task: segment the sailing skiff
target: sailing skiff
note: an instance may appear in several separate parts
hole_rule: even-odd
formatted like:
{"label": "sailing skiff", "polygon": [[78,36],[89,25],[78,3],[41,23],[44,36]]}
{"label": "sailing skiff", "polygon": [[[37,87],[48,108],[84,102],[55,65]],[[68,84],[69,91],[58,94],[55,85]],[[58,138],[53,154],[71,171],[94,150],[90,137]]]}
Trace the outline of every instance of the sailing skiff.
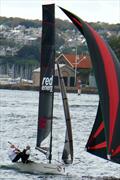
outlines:
{"label": "sailing skiff", "polygon": [[[100,99],[97,113],[94,125],[86,146],[87,151],[95,155],[100,157],[120,164],[120,129],[119,131],[120,123],[120,64],[117,58],[110,47],[104,41],[100,36],[89,24],[70,12],[60,7],[63,12],[69,17],[86,39],[90,53],[92,63],[98,88],[99,97]],[[49,163],[30,162],[26,164],[20,162],[8,165],[6,167],[18,170],[22,172],[50,174],[64,174],[65,172],[64,166],[56,164],[52,164],[52,138],[53,134],[52,130],[53,120],[53,110],[54,88],[54,77],[55,55],[55,25],[54,8],[54,4],[49,5],[43,5],[43,20],[42,24],[43,28],[42,30],[41,59],[40,63],[41,67],[40,77],[39,102],[38,120],[37,139],[36,148],[45,154],[48,153]],[[62,160],[66,163],[73,163],[73,147],[71,126],[68,105],[63,83],[58,63],[58,71],[60,78],[60,83],[62,94],[64,110],[66,109],[65,116],[66,122],[66,126],[65,143],[63,151]],[[42,145],[43,141],[50,136],[50,140],[48,146],[44,149]],[[1,168],[6,166],[0,165]],[[48,149],[49,153],[45,150]]]}
{"label": "sailing skiff", "polygon": [[[39,96],[38,117],[37,133],[36,144],[36,148],[34,148],[40,151],[40,152],[48,156],[48,162],[44,163],[43,162],[39,162],[29,161],[26,165],[21,162],[14,163],[6,165],[1,165],[0,168],[5,167],[11,169],[19,170],[21,172],[25,172],[41,174],[64,174],[65,172],[65,167],[63,163],[53,164],[52,159],[52,149],[53,145],[52,141],[53,135],[53,109],[54,103],[53,105],[54,99],[54,82],[55,60],[55,7],[54,3],[49,5],[43,5],[43,11],[42,32],[41,48],[40,69],[40,79]],[[71,164],[73,161],[73,145],[72,134],[71,121],[70,117],[68,104],[67,99],[64,82],[63,78],[61,81],[61,73],[59,68],[59,64],[57,64],[58,70],[58,75],[60,79],[60,87],[63,100],[64,111],[66,123],[65,140],[65,142],[62,155],[62,159],[65,164]],[[45,140],[45,144],[44,146],[44,142]],[[46,146],[47,143],[47,148]]]}

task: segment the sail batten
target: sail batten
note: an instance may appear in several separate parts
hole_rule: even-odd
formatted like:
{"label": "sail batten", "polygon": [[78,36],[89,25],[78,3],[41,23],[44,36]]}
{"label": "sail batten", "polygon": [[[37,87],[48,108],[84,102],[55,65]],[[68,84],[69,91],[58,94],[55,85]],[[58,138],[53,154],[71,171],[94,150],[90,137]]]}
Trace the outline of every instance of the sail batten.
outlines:
{"label": "sail batten", "polygon": [[91,58],[93,68],[95,76],[98,89],[99,97],[100,101],[99,105],[98,110],[91,134],[86,146],[87,151],[98,156],[103,158],[108,159],[117,163],[120,163],[120,139],[119,141],[120,133],[120,129],[119,131],[120,123],[120,64],[117,58],[109,46],[92,27],[86,22],[85,22],[77,16],[70,12],[60,7],[63,12],[68,16],[83,35],[86,39]]}

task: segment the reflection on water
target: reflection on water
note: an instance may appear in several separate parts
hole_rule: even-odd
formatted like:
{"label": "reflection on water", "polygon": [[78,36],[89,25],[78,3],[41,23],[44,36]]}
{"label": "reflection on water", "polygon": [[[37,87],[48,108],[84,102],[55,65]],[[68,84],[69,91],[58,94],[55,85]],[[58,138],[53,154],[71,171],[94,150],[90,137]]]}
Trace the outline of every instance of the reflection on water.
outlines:
{"label": "reflection on water", "polygon": [[[74,161],[73,165],[66,167],[67,176],[56,176],[36,175],[24,174],[16,172],[12,170],[0,170],[0,179],[7,179],[11,180],[15,179],[19,180],[20,179],[29,180],[27,179],[35,180],[33,179],[65,180],[69,179],[73,180],[86,179],[96,179],[111,176],[120,177],[120,165],[114,163],[108,162],[104,160],[94,156],[86,152],[84,148],[88,138],[93,125],[97,109],[98,101],[98,95],[87,95],[83,94],[79,96],[76,94],[68,94],[68,98],[69,102],[71,117],[72,121],[74,146]],[[31,159],[36,160],[44,161],[46,158],[34,149],[36,142],[37,119],[38,111],[38,92],[32,91],[3,90],[0,90],[0,162],[3,163],[9,162],[7,155],[6,157],[8,146],[8,141],[12,142],[19,146],[19,148],[23,148],[26,144],[30,144],[32,148],[32,154]],[[65,126],[64,116],[62,102],[60,93],[55,93],[54,112],[53,140],[53,160],[61,160],[61,153],[63,149]]]}

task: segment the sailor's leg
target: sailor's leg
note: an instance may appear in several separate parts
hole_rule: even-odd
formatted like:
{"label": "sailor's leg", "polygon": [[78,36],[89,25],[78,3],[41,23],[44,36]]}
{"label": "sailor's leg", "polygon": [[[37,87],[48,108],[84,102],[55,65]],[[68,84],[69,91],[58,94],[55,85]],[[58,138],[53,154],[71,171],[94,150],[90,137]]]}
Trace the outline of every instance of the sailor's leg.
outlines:
{"label": "sailor's leg", "polygon": [[13,162],[17,162],[21,157],[21,153],[17,154],[17,156],[15,157],[16,158],[11,161]]}
{"label": "sailor's leg", "polygon": [[25,163],[26,163],[29,157],[29,155],[24,154],[22,157],[22,162]]}

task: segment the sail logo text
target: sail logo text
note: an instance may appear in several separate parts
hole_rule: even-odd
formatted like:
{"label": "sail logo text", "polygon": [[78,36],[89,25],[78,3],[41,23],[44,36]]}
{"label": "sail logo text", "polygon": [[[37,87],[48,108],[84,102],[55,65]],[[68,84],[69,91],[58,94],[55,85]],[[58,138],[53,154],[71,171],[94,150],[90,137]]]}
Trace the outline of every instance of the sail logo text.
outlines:
{"label": "sail logo text", "polygon": [[53,90],[53,76],[49,77],[43,77],[42,84],[41,90],[42,89],[44,91],[48,91],[52,92]]}

